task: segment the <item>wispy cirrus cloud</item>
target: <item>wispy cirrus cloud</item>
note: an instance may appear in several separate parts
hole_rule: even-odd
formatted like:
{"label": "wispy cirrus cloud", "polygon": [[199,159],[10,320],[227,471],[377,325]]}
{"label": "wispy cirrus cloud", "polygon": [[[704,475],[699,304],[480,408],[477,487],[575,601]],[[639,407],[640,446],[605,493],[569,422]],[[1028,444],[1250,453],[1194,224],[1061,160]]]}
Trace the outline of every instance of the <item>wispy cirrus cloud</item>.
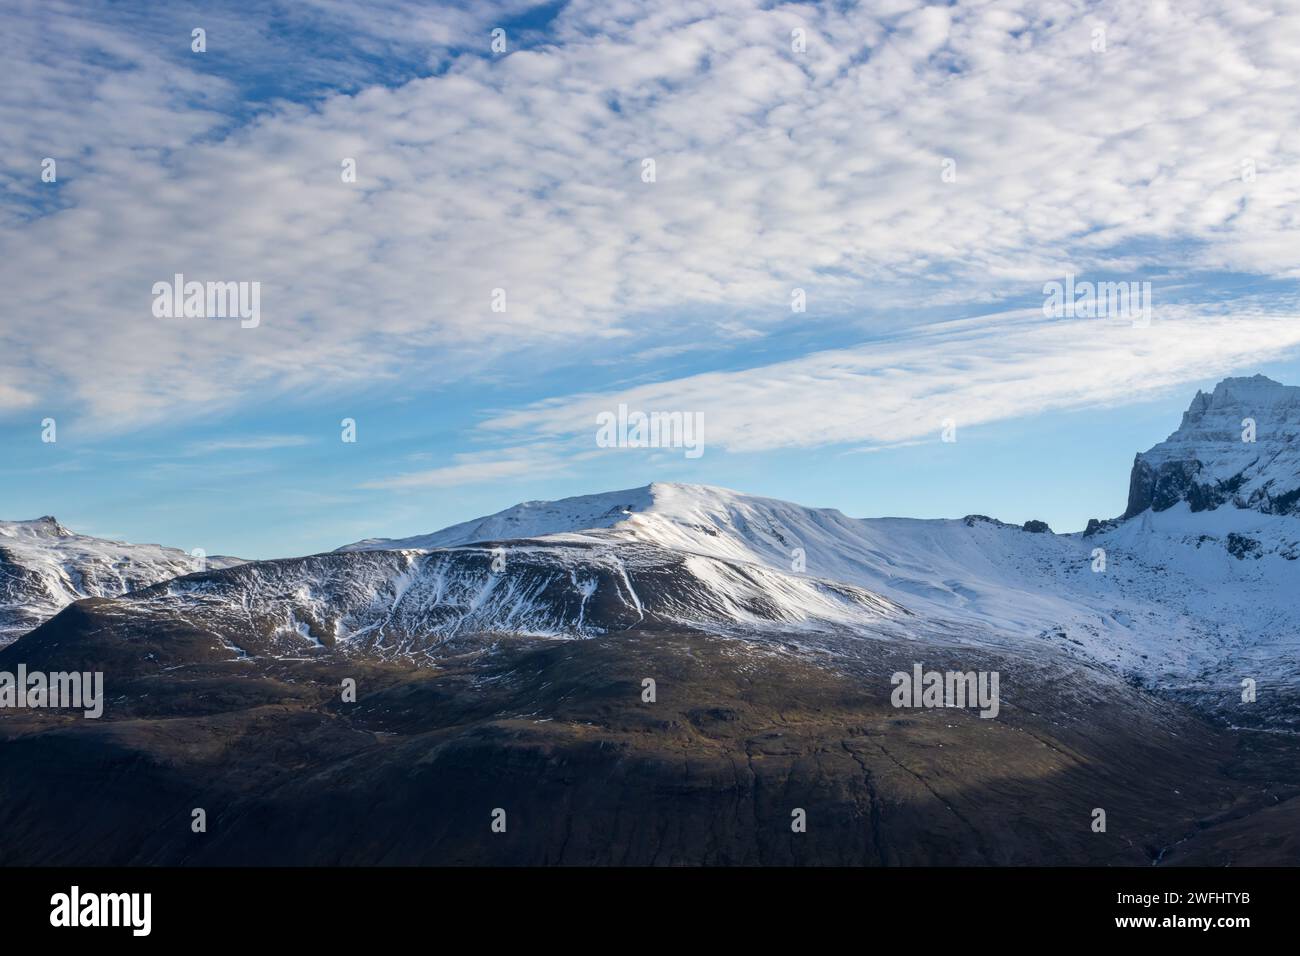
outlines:
{"label": "wispy cirrus cloud", "polygon": [[361,488],[376,490],[402,490],[461,486],[496,480],[524,477],[541,477],[555,474],[565,470],[566,462],[552,455],[548,449],[540,447],[524,447],[512,449],[455,455],[451,464],[399,474],[395,476],[363,482]]}
{"label": "wispy cirrus cloud", "polygon": [[36,396],[22,389],[0,381],[0,411],[22,408],[35,404]]}
{"label": "wispy cirrus cloud", "polygon": [[702,374],[598,394],[578,394],[539,403],[487,419],[482,428],[513,442],[531,434],[537,444],[594,449],[597,416],[623,403],[636,410],[703,412],[706,447],[736,452],[862,444],[899,444],[927,437],[937,438],[946,419],[963,428],[1060,409],[1120,405],[1147,400],[1193,379],[1216,376],[1300,350],[1300,313],[1206,314],[1168,306],[1144,329],[1093,319],[1049,320],[1034,312],[941,324],[861,346],[818,352],[787,361],[735,371]]}
{"label": "wispy cirrus cloud", "polygon": [[313,439],[309,436],[301,435],[256,435],[252,436],[239,436],[193,442],[186,446],[186,454],[203,455],[235,451],[261,451],[303,446],[312,443]]}
{"label": "wispy cirrus cloud", "polygon": [[703,414],[703,445],[708,451],[741,453],[842,446],[849,453],[873,452],[937,441],[946,422],[962,429],[1059,410],[1129,405],[1159,397],[1191,380],[1220,376],[1300,352],[1300,311],[1275,313],[1242,305],[1235,311],[1169,306],[1158,310],[1150,326],[1141,329],[1100,319],[1049,320],[1039,310],[939,324],[853,348],[828,350],[773,364],[640,384],[616,391],[558,396],[485,419],[479,434],[502,443],[502,449],[480,451],[451,466],[371,481],[362,487],[392,490],[453,486],[562,472],[576,461],[628,453],[623,449],[600,449],[596,442],[598,416],[625,404],[631,411]]}

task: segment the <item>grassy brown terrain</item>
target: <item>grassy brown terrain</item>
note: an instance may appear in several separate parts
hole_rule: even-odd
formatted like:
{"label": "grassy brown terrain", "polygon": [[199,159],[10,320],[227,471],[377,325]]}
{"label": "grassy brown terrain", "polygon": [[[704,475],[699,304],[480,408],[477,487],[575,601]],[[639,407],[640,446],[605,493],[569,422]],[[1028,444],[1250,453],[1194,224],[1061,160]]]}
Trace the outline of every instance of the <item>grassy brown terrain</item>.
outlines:
{"label": "grassy brown terrain", "polygon": [[[588,640],[551,641],[485,634],[446,642],[418,665],[324,655],[315,660],[223,660],[200,635],[155,628],[122,642],[118,625],[96,617],[108,604],[88,600],[0,653],[0,669],[97,667],[106,671],[106,716],[96,721],[56,711],[6,711],[0,723],[0,864],[825,865],[1148,865],[1152,863],[1269,864],[1297,863],[1294,820],[1300,768],[1286,741],[1229,731],[1106,674],[926,645],[866,642],[852,661],[795,655],[780,647],[696,634],[632,630]],[[1002,706],[997,719],[981,719],[973,709],[898,710],[891,706],[889,675],[917,660],[927,667],[1000,671]],[[207,833],[191,832],[191,810],[207,810]],[[1107,832],[1092,832],[1093,808],[1106,810]],[[344,678],[357,681],[356,703],[341,700]],[[494,809],[506,810],[506,833],[491,832]],[[795,809],[806,811],[807,832],[790,829]],[[656,701],[641,700],[645,677],[656,681]]]}

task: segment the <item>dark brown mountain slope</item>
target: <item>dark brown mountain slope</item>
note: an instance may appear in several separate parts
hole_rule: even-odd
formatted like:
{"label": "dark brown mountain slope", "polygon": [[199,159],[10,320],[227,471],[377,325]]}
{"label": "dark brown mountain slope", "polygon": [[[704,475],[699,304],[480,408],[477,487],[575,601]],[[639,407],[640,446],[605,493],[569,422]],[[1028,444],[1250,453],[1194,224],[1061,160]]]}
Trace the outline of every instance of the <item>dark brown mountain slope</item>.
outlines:
{"label": "dark brown mountain slope", "polygon": [[[0,654],[0,668],[80,659],[107,661],[106,716],[96,721],[52,711],[7,711],[0,719],[0,864],[828,864],[832,865],[1015,864],[1145,865],[1193,833],[1199,862],[1292,863],[1294,848],[1275,840],[1293,814],[1279,809],[1300,776],[1273,751],[1247,752],[1260,735],[1226,734],[1182,709],[1105,675],[907,642],[865,642],[857,660],[812,663],[774,647],[696,634],[632,631],[586,640],[546,641],[483,634],[444,642],[423,667],[342,659],[222,661],[207,652],[210,643],[155,627],[141,645],[98,647],[110,602],[83,602]],[[973,710],[898,710],[889,704],[889,674],[919,660],[929,667],[1000,671],[1002,706],[997,719],[980,719]],[[192,662],[161,671],[151,663],[150,640],[195,648]],[[192,809],[207,810],[207,833],[191,832]],[[358,681],[357,703],[339,699],[344,678]],[[807,833],[790,830],[794,809],[807,811]],[[1092,832],[1092,810],[1107,811],[1107,832]],[[644,678],[656,680],[657,702],[642,702]],[[506,810],[506,833],[490,829],[496,808]]]}

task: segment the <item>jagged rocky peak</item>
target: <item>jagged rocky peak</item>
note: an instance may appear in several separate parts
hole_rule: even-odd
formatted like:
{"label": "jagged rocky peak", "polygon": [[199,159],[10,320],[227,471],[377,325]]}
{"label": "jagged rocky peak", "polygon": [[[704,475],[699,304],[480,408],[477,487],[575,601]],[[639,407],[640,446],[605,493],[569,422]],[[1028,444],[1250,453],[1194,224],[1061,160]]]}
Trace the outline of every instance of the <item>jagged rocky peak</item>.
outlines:
{"label": "jagged rocky peak", "polygon": [[0,522],[0,536],[11,537],[30,537],[59,538],[74,537],[75,533],[61,524],[54,516],[47,515],[33,520],[6,522]]}
{"label": "jagged rocky peak", "polygon": [[1128,518],[1147,510],[1163,511],[1185,500],[1193,511],[1213,510],[1226,504],[1273,514],[1300,514],[1300,387],[1284,385],[1262,375],[1223,379],[1210,394],[1198,391],[1177,430],[1165,441],[1136,456],[1131,474],[1128,504],[1123,517]]}

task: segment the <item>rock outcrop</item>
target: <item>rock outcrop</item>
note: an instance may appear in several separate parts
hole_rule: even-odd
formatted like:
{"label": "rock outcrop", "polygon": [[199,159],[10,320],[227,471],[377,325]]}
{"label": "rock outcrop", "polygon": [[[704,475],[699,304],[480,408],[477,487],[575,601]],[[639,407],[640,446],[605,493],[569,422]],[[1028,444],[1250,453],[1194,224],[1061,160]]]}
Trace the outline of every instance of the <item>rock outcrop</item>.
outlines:
{"label": "rock outcrop", "polygon": [[1283,385],[1261,375],[1225,379],[1209,394],[1198,391],[1178,428],[1167,440],[1136,456],[1131,474],[1127,508],[1123,517],[1128,518],[1148,510],[1164,511],[1185,500],[1193,512],[1213,510],[1227,504],[1270,514],[1300,514],[1300,387]]}

